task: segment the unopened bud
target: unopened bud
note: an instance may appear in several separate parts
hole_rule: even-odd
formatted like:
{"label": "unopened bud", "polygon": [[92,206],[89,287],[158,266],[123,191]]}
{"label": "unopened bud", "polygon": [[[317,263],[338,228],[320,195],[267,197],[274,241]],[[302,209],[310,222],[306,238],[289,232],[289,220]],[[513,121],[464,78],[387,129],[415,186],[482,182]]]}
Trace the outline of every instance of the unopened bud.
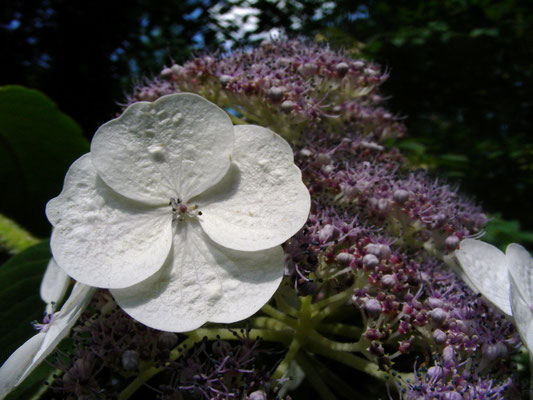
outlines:
{"label": "unopened bud", "polygon": [[173,75],[173,73],[171,68],[164,68],[161,72],[160,74],[161,78],[169,80]]}
{"label": "unopened bud", "polygon": [[265,392],[261,390],[259,390],[252,392],[249,396],[249,400],[267,400],[267,396]]}
{"label": "unopened bud", "polygon": [[447,337],[446,333],[439,329],[436,329],[433,333],[433,338],[436,344],[442,344],[446,342],[447,338]]}
{"label": "unopened bud", "polygon": [[457,249],[458,246],[460,241],[458,237],[454,235],[450,235],[452,236],[448,236],[445,240],[445,244],[446,248],[450,250],[454,250]]}
{"label": "unopened bud", "polygon": [[222,86],[224,87],[230,83],[233,79],[233,77],[229,75],[223,75],[219,77],[219,81]]}
{"label": "unopened bud", "polygon": [[379,259],[373,254],[368,254],[363,257],[363,264],[368,268],[372,268],[376,267],[379,263]]}
{"label": "unopened bud", "polygon": [[334,226],[330,224],[326,224],[318,233],[318,237],[320,242],[323,243],[328,242],[335,239],[339,236],[340,233],[338,229]]}
{"label": "unopened bud", "polygon": [[355,259],[355,256],[352,254],[345,252],[341,252],[335,258],[338,263],[343,266],[348,266],[351,262],[351,261]]}
{"label": "unopened bud", "polygon": [[447,313],[441,308],[435,308],[429,312],[429,314],[433,321],[437,323],[437,324],[441,324],[447,317]]}
{"label": "unopened bud", "polygon": [[295,105],[295,103],[289,100],[286,100],[281,103],[281,110],[286,113],[290,113],[294,109]]}
{"label": "unopened bud", "polygon": [[122,355],[121,361],[123,369],[127,371],[133,371],[137,369],[138,368],[139,360],[139,354],[137,351],[133,350],[126,350]]}
{"label": "unopened bud", "polygon": [[337,72],[340,77],[344,77],[348,71],[349,69],[349,68],[348,64],[344,62],[341,62],[336,65],[336,70]]}
{"label": "unopened bud", "polygon": [[177,345],[178,339],[177,335],[171,332],[163,332],[161,333],[160,333],[157,339],[157,343],[158,347],[159,348],[163,350],[169,350],[173,348]]}
{"label": "unopened bud", "polygon": [[179,77],[183,75],[185,72],[185,68],[179,65],[175,64],[170,67],[172,68],[170,68],[173,74]]}
{"label": "unopened bud", "polygon": [[394,191],[393,197],[395,201],[399,204],[403,204],[408,200],[409,196],[409,192],[405,190],[401,189],[398,189]]}
{"label": "unopened bud", "polygon": [[370,299],[365,302],[364,308],[370,316],[375,316],[379,314],[382,310],[382,308],[380,302],[376,299]]}
{"label": "unopened bud", "polygon": [[272,101],[277,101],[275,102],[282,100],[286,91],[286,88],[282,86],[283,87],[272,87],[268,90],[267,95]]}

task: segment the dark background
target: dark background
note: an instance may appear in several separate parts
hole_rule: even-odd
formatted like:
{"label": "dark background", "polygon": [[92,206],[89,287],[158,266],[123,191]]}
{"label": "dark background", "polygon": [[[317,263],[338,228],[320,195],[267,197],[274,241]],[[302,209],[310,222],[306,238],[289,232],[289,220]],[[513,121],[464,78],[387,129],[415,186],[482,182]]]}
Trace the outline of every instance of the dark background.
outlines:
{"label": "dark background", "polygon": [[[390,72],[390,78],[381,89],[389,98],[388,106],[396,115],[404,116],[409,138],[396,142],[416,165],[429,169],[453,183],[461,183],[462,190],[472,195],[495,218],[496,234],[502,240],[533,244],[533,234],[518,233],[518,221],[524,231],[533,231],[533,214],[529,211],[533,190],[533,141],[529,138],[532,124],[533,22],[531,2],[514,0],[494,1],[411,0],[381,1],[363,1],[341,0],[334,2],[312,0],[277,2],[258,0],[254,5],[258,10],[258,32],[281,27],[291,37],[304,34],[308,37],[323,40],[381,64]],[[222,29],[215,16],[207,11],[218,2],[208,1],[93,0],[88,2],[61,0],[8,1],[3,7],[0,23],[0,46],[2,53],[0,84],[18,84],[41,90],[80,125],[89,140],[99,125],[114,117],[120,109],[119,104],[137,81],[157,74],[165,64],[180,63],[195,53],[217,48],[222,39],[235,37],[237,25]],[[23,212],[12,207],[1,211],[40,237],[47,237],[50,229],[44,217],[24,220]],[[250,33],[239,40],[243,43],[254,42]],[[231,4],[219,3],[223,11],[231,9]],[[58,194],[64,175],[57,178]]]}

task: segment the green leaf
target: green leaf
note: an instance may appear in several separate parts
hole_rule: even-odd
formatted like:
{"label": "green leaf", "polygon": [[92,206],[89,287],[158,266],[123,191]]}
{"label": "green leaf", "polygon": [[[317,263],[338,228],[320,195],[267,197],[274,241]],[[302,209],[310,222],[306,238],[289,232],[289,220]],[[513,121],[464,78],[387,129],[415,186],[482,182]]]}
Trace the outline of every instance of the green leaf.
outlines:
{"label": "green leaf", "polygon": [[15,220],[34,234],[47,236],[50,229],[44,214],[44,206],[49,199],[58,195],[61,190],[65,173],[72,162],[83,154],[89,151],[89,143],[82,135],[81,129],[71,118],[61,112],[50,99],[38,91],[18,86],[5,86],[0,89],[0,180],[2,184],[2,196],[0,196],[0,212]]}
{"label": "green leaf", "polygon": [[41,321],[44,315],[45,303],[41,300],[39,292],[42,276],[51,257],[48,241],[44,241],[29,248],[10,259],[0,267],[0,318],[1,322],[0,327],[0,364],[4,362],[19,346],[36,333],[30,323],[35,320]]}

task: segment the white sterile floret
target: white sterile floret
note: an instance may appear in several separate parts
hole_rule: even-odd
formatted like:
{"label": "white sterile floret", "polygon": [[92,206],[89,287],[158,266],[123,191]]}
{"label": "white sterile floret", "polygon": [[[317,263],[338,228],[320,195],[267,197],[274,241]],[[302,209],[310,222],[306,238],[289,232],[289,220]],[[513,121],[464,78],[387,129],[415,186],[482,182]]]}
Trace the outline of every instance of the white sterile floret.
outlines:
{"label": "white sterile floret", "polygon": [[49,322],[40,326],[40,332],[28,340],[11,355],[5,362],[0,369],[0,399],[4,397],[24,380],[55,348],[62,339],[67,336],[73,326],[90,300],[95,289],[79,283],[77,283],[74,287],[70,296],[61,309],[61,310],[51,315]]}
{"label": "white sterile floret", "polygon": [[152,103],[140,102],[129,106],[120,117],[105,124],[96,132],[89,153],[77,160],[68,171],[62,193],[47,204],[47,215],[54,227],[51,244],[54,257],[67,274],[88,285],[110,289],[118,304],[135,319],[153,328],[177,332],[195,329],[207,321],[228,323],[247,318],[267,302],[279,285],[284,271],[284,254],[280,245],[297,232],[306,221],[310,207],[310,195],[293,160],[293,153],[286,141],[270,130],[254,125],[233,126],[225,111],[197,95],[181,93],[165,96]]}
{"label": "white sterile floret", "polygon": [[52,257],[49,262],[42,280],[40,288],[40,294],[41,298],[46,304],[46,313],[52,314],[56,309],[57,305],[63,298],[68,288],[70,282],[70,278],[57,264]]}
{"label": "white sterile floret", "polygon": [[483,295],[489,302],[503,313],[510,316],[512,314],[509,293],[509,282],[505,254],[495,247],[487,243],[478,240],[470,239],[464,239],[460,244],[460,249],[454,252],[462,268],[462,271],[466,276],[465,282],[470,286],[472,290]]}
{"label": "white sterile floret", "polygon": [[532,354],[533,352],[533,259],[527,250],[518,244],[510,244],[506,250],[507,266],[509,271],[510,281],[510,289],[511,305],[516,326],[523,342]]}
{"label": "white sterile floret", "polygon": [[522,340],[533,355],[533,259],[527,250],[518,244],[510,244],[507,248],[505,254],[492,245],[474,239],[464,239],[460,245],[460,249],[455,252],[466,277],[470,282],[472,289],[480,293],[504,313],[512,317]]}

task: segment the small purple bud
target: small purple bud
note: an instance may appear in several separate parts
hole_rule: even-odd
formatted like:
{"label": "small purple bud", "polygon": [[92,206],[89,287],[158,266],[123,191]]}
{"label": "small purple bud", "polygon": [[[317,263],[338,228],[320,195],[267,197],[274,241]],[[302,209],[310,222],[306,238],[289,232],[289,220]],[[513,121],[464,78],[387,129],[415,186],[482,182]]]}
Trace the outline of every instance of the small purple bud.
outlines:
{"label": "small purple bud", "polygon": [[410,339],[401,341],[399,344],[399,346],[398,351],[403,354],[408,354],[410,351],[412,347],[412,338]]}
{"label": "small purple bud", "polygon": [[481,349],[483,357],[489,362],[491,362],[495,360],[499,357],[504,356],[507,354],[507,349],[503,343],[499,342],[500,343],[493,344],[485,343],[483,344]]}
{"label": "small purple bud", "polygon": [[438,366],[433,366],[428,369],[427,374],[430,379],[434,381],[442,379],[444,375],[444,371],[442,367]]}
{"label": "small purple bud", "polygon": [[449,345],[443,349],[442,356],[444,361],[448,363],[455,363],[456,353],[453,347]]}
{"label": "small purple bud", "polygon": [[349,65],[348,64],[344,62],[341,62],[336,65],[336,70],[338,74],[341,78],[345,76],[349,69]]}
{"label": "small purple bud", "polygon": [[339,230],[334,226],[330,224],[326,224],[318,233],[318,237],[320,242],[323,243],[328,242],[335,239],[340,236],[339,235]]}
{"label": "small purple bud", "polygon": [[442,398],[444,400],[463,400],[463,396],[459,393],[454,391],[449,391],[444,394]]}
{"label": "small purple bud", "polygon": [[313,154],[312,151],[306,148],[304,148],[300,150],[300,155],[305,156],[303,157],[308,157],[312,155]]}
{"label": "small purple bud", "polygon": [[294,102],[289,100],[286,100],[281,103],[281,110],[286,113],[289,113],[294,110],[295,104]]}
{"label": "small purple bud", "polygon": [[383,198],[378,200],[377,208],[380,213],[384,214],[390,211],[391,209],[391,203],[389,199]]}
{"label": "small purple bud", "polygon": [[379,258],[379,259],[383,259],[385,260],[389,259],[392,253],[390,248],[388,245],[382,244],[377,244],[371,243],[366,246],[365,249],[367,253],[372,254]]}
{"label": "small purple bud", "polygon": [[223,75],[219,77],[219,81],[223,87],[224,87],[230,83],[233,79],[233,77],[228,75]]}
{"label": "small purple bud", "polygon": [[447,337],[446,333],[439,329],[436,329],[433,333],[433,338],[436,344],[440,344],[438,345],[445,343],[447,339]]}
{"label": "small purple bud", "polygon": [[319,153],[316,157],[314,161],[315,165],[320,166],[327,165],[331,163],[331,158],[328,154],[324,153]]}
{"label": "small purple bud", "polygon": [[351,261],[355,259],[355,256],[352,254],[345,252],[341,252],[335,258],[338,263],[343,266],[348,266],[351,262]]}
{"label": "small purple bud", "polygon": [[363,257],[363,264],[368,268],[372,268],[376,267],[379,263],[379,259],[373,254],[368,254]]}
{"label": "small purple bud", "polygon": [[366,64],[362,61],[354,61],[352,64],[353,67],[357,69],[360,69],[364,67],[365,65]]}
{"label": "small purple bud", "polygon": [[382,310],[382,308],[380,302],[376,299],[370,299],[365,302],[364,308],[370,316],[377,316]]}
{"label": "small purple bud", "polygon": [[172,65],[170,69],[171,69],[172,73],[177,76],[180,77],[184,75],[186,71],[185,68],[177,64],[173,64],[175,65]]}
{"label": "small purple bud", "polygon": [[171,332],[164,332],[160,333],[157,339],[157,347],[163,350],[169,350],[173,348],[177,345],[178,341],[178,338],[176,334]]}
{"label": "small purple bud", "polygon": [[409,192],[405,190],[401,189],[397,189],[399,190],[395,190],[393,196],[394,199],[397,203],[402,205],[403,204],[409,199]]}
{"label": "small purple bud", "polygon": [[447,317],[447,313],[441,308],[436,308],[429,312],[429,314],[432,319],[432,320],[438,324],[440,324],[445,321]]}
{"label": "small purple bud", "polygon": [[298,67],[298,72],[305,77],[309,77],[317,72],[318,68],[316,64],[312,62],[308,62],[303,64]]}
{"label": "small purple bud", "polygon": [[265,392],[261,390],[258,390],[251,393],[248,398],[250,400],[267,400],[267,396]]}
{"label": "small purple bud", "polygon": [[272,87],[268,90],[267,95],[272,101],[276,101],[277,102],[283,99],[286,89],[285,87]]}
{"label": "small purple bud", "polygon": [[435,308],[441,308],[444,306],[444,302],[441,299],[433,297],[431,297],[427,299],[426,304],[428,304],[430,308],[434,309]]}
{"label": "small purple bud", "polygon": [[390,274],[385,274],[381,279],[382,285],[388,288],[391,288],[395,286],[396,282],[394,275]]}
{"label": "small purple bud", "polygon": [[450,250],[454,250],[457,249],[458,246],[460,241],[458,237],[454,235],[450,235],[452,236],[448,236],[445,240],[445,244],[446,248]]}
{"label": "small purple bud", "polygon": [[173,72],[171,68],[164,68],[161,72],[160,74],[161,78],[169,80],[167,79],[169,79],[173,76]]}
{"label": "small purple bud", "polygon": [[121,361],[123,369],[127,371],[133,371],[137,369],[138,368],[139,360],[139,354],[137,351],[133,350],[126,350],[122,355]]}

